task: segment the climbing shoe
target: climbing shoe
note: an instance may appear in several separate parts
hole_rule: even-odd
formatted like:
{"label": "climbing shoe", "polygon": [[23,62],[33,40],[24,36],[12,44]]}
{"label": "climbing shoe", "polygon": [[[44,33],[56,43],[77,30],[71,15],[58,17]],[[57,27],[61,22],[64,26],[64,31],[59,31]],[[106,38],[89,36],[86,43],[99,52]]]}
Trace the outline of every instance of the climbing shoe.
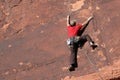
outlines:
{"label": "climbing shoe", "polygon": [[74,66],[73,67],[77,68],[78,66],[78,64],[76,63],[72,65]]}
{"label": "climbing shoe", "polygon": [[70,73],[71,71],[75,71],[75,67],[71,65],[70,64],[69,69]]}
{"label": "climbing shoe", "polygon": [[90,42],[90,46],[92,47],[93,51],[97,46],[94,42]]}
{"label": "climbing shoe", "polygon": [[98,45],[94,44],[90,46],[92,47],[93,51],[97,46]]}

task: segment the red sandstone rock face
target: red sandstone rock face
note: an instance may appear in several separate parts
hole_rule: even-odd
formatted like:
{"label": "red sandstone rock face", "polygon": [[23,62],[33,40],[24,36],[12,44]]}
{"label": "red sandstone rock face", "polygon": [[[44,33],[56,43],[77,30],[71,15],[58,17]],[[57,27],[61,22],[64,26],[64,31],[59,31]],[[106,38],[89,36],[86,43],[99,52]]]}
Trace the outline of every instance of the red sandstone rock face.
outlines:
{"label": "red sandstone rock face", "polygon": [[[120,54],[119,55],[120,48],[119,43],[120,45],[119,30],[120,32],[119,21],[120,12],[119,10],[120,4],[119,0],[82,0],[79,1],[75,0],[71,1],[51,0],[0,0],[0,80],[84,80],[96,80],[100,80],[100,75],[104,80],[109,79],[116,78],[120,76],[119,72],[120,68],[118,67],[120,66],[119,62]],[[90,24],[86,30],[84,34],[88,33],[98,45],[98,48],[94,51],[92,51],[87,42],[83,49],[79,49],[78,56],[78,60],[79,66],[75,71],[70,73],[67,69],[67,67],[69,64],[69,50],[65,42],[67,38],[66,21],[66,16],[72,11],[71,17],[81,23],[94,13],[94,20]],[[87,59],[88,55],[92,63]],[[87,57],[85,54],[83,53],[87,53]]]}

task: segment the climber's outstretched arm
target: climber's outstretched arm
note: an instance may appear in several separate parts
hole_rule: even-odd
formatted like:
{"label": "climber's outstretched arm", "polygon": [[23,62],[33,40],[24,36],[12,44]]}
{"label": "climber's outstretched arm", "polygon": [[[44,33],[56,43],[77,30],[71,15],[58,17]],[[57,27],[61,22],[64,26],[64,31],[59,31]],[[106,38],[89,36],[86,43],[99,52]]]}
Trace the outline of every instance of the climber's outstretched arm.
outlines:
{"label": "climber's outstretched arm", "polygon": [[81,28],[83,28],[87,27],[89,23],[93,18],[93,16],[90,17],[83,23],[82,24],[83,27]]}
{"label": "climber's outstretched arm", "polygon": [[70,26],[70,15],[68,15],[67,18],[67,26]]}

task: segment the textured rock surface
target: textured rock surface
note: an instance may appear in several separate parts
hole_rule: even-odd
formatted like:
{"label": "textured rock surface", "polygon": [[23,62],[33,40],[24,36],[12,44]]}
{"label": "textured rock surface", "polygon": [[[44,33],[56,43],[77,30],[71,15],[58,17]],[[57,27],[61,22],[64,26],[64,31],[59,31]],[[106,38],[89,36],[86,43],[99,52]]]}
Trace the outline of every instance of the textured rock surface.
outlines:
{"label": "textured rock surface", "polygon": [[[117,80],[120,76],[120,67],[119,69],[120,63],[120,36],[119,32],[120,30],[119,24],[120,18],[120,12],[119,8],[120,0],[74,0],[70,1],[64,0],[0,0],[0,80],[89,80],[103,80],[99,77],[101,77],[105,80]],[[73,72],[69,72],[67,69],[69,62],[69,50],[66,45],[67,34],[66,25],[66,16],[71,12],[71,17],[81,23],[86,20],[89,16],[94,15],[94,20],[90,24],[86,30],[84,34],[90,34],[93,39],[98,44],[98,48],[96,50],[92,51],[87,42],[83,49],[79,49],[78,59],[79,67]],[[89,60],[88,58],[89,55]]]}

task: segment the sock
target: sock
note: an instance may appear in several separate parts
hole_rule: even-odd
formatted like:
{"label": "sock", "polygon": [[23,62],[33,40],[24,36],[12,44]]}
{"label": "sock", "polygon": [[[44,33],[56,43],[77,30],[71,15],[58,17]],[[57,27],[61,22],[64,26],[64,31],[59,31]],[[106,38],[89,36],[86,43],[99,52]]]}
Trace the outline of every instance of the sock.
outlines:
{"label": "sock", "polygon": [[93,45],[93,42],[90,42],[90,45]]}

